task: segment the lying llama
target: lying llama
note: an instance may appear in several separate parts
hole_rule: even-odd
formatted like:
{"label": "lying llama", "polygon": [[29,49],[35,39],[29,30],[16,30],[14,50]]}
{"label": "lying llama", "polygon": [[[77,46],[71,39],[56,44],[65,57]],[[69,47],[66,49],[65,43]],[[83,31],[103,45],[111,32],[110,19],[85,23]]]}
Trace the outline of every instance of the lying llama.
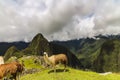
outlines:
{"label": "lying llama", "polygon": [[49,57],[48,56],[48,55],[45,51],[44,53],[44,59],[47,64],[52,66],[54,69],[54,73],[56,71],[55,66],[61,62],[61,64],[64,64],[64,72],[66,69],[66,65],[67,67],[68,60],[66,55],[62,53],[61,54],[53,55]]}

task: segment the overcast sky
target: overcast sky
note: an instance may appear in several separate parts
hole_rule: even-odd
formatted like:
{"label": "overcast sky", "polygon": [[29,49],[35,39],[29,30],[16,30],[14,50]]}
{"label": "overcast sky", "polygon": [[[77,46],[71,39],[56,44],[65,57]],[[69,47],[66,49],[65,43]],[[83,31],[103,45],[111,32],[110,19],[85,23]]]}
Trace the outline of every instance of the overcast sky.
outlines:
{"label": "overcast sky", "polygon": [[49,41],[54,40],[66,40],[77,39],[85,37],[91,37],[95,36],[99,34],[105,34],[103,35],[110,34],[120,34],[120,0],[0,0],[0,42],[4,42],[23,41],[27,41],[25,42],[31,41],[34,36],[38,33],[42,33]]}

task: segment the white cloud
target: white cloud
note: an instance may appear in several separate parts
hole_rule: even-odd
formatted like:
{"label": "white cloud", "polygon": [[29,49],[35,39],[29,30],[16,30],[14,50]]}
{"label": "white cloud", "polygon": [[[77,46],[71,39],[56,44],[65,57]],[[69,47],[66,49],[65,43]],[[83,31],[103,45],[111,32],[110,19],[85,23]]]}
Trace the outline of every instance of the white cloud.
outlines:
{"label": "white cloud", "polygon": [[120,5],[120,1],[118,0],[0,0],[0,39],[1,37],[0,41],[21,41],[19,40],[29,41],[38,33],[40,32],[41,33],[49,40],[64,40],[77,39],[83,37],[90,37],[94,36],[98,34],[115,34],[119,33],[120,29],[119,27],[120,25],[119,21],[120,19]]}
{"label": "white cloud", "polygon": [[[96,22],[98,21],[98,25],[100,25],[101,28],[101,26],[106,26],[107,27],[109,25],[120,25],[118,22],[120,19],[120,9],[119,11],[120,7],[120,2],[115,2],[118,0],[105,0],[107,1],[101,0],[99,3],[99,5],[97,5],[97,10],[96,8],[95,14],[96,20],[95,18]],[[95,27],[97,28],[100,26],[97,26]],[[97,25],[97,23],[95,24]]]}

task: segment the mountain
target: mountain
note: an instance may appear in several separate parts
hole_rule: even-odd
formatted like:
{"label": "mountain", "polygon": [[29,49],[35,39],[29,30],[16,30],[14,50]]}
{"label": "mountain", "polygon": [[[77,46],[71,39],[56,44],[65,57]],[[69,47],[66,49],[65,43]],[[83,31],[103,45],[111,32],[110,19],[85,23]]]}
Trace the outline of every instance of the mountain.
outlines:
{"label": "mountain", "polygon": [[50,46],[48,41],[45,37],[44,39],[44,36],[40,33],[36,35],[33,39],[28,46],[28,47],[21,51],[25,54],[23,55],[42,55],[43,52],[47,52],[51,54]]}
{"label": "mountain", "polygon": [[102,46],[99,54],[95,60],[94,63],[93,67],[94,66],[95,71],[100,72],[106,72],[110,71],[115,72],[119,72],[120,70],[120,40],[116,39],[118,40],[114,39],[113,40],[109,40],[105,42],[104,42]]}
{"label": "mountain", "polygon": [[39,34],[37,34],[29,44],[28,47],[27,47],[24,49],[18,52],[16,48],[14,47],[10,48],[6,51],[5,56],[4,54],[5,59],[10,59],[8,58],[12,56],[21,57],[25,55],[27,56],[32,55],[43,56],[43,52],[47,52],[49,56],[54,55],[52,54],[57,54],[62,53],[66,54],[68,58],[68,65],[74,68],[80,68],[81,66],[80,67],[80,62],[78,58],[71,52],[70,53],[69,49],[66,48],[57,44],[51,43],[53,42],[47,42],[49,41],[45,38],[44,37],[40,32]]}
{"label": "mountain", "polygon": [[[17,57],[22,57],[24,55],[38,55],[42,56],[43,54],[43,52],[47,52],[49,56],[54,55],[52,54],[64,53],[68,56],[69,62],[69,66],[76,68],[90,69],[94,70],[98,72],[111,71],[111,69],[106,70],[108,66],[102,64],[104,54],[107,54],[109,49],[105,48],[110,46],[103,47],[105,46],[105,44],[113,46],[118,45],[119,47],[119,43],[120,37],[119,35],[109,35],[105,36],[101,35],[96,36],[93,38],[85,38],[77,40],[61,41],[56,41],[48,42],[48,40],[40,33],[38,33],[28,45],[29,46],[24,49],[21,49],[23,50],[18,49],[19,51],[14,53],[14,48],[12,52],[11,50],[12,55],[17,55]],[[118,51],[117,47],[113,47],[115,48],[112,52],[117,56],[119,56],[117,52]],[[10,54],[9,51],[10,53],[9,48],[7,52],[6,50],[5,56],[7,54],[9,56],[8,54]],[[108,65],[110,65],[107,60],[106,61],[107,57],[105,57],[105,63],[108,63]],[[117,67],[113,67],[116,69],[112,71],[114,71],[118,70]],[[111,45],[111,43],[115,43],[117,44]],[[111,55],[106,55],[109,57],[111,57]],[[106,66],[106,69],[103,68]],[[116,64],[114,61],[113,62]],[[117,51],[115,51],[116,49]],[[118,63],[117,65],[119,65]],[[118,62],[119,64],[119,61]],[[97,64],[98,63],[100,64]]]}
{"label": "mountain", "polygon": [[[10,58],[11,56],[18,56],[19,57],[18,55],[19,55],[19,50],[15,46],[10,47],[6,52],[6,54],[4,55],[4,59],[5,61]],[[18,55],[17,54],[18,54]]]}
{"label": "mountain", "polygon": [[82,68],[84,69],[88,68],[86,69],[90,69],[94,70],[94,64],[95,60],[100,56],[97,55],[99,55],[103,44],[108,41],[111,40],[116,40],[114,39],[119,40],[120,40],[120,35],[99,35],[97,36],[93,37],[95,38],[85,38],[77,40],[63,41],[54,41],[52,42],[63,46],[64,46],[68,49],[75,54],[80,61]]}
{"label": "mountain", "polygon": [[85,46],[87,48],[88,46],[92,48],[94,44],[95,45],[98,45],[103,43],[104,41],[109,40],[116,39],[120,39],[120,35],[97,35],[99,36],[94,36],[94,38],[84,38],[71,40],[65,41],[51,41],[54,43],[64,46],[69,49],[72,53],[76,54],[83,53],[83,50],[85,54],[86,53],[90,52],[86,50],[89,50],[87,49],[84,50]]}
{"label": "mountain", "polygon": [[4,55],[7,50],[8,49],[12,46],[14,46],[18,49],[21,50],[27,47],[29,43],[24,42],[20,41],[21,42],[10,42],[12,43],[4,42],[0,42],[0,55]]}

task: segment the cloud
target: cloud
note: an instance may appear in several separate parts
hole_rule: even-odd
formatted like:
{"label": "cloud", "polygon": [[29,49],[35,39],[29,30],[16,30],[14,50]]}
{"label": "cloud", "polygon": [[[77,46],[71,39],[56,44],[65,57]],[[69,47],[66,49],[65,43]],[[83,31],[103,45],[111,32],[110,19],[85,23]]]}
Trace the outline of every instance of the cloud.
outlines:
{"label": "cloud", "polygon": [[[94,22],[95,20],[95,25],[96,25],[94,29],[96,30],[103,29],[103,30],[112,27],[110,28],[114,27],[115,27],[115,28],[114,31],[116,29],[116,30],[119,28],[116,28],[117,27],[115,26],[119,27],[117,26],[120,26],[120,22],[119,24],[120,18],[120,10],[119,12],[120,6],[120,1],[116,0],[108,0],[104,1],[102,0],[98,2],[100,4],[97,5],[97,9],[95,11],[95,18]],[[111,32],[112,34],[112,31]]]}
{"label": "cloud", "polygon": [[31,41],[34,36],[38,33],[40,32],[41,33],[49,40],[63,40],[78,39],[84,37],[92,37],[99,34],[118,34],[120,30],[119,26],[120,26],[119,22],[120,18],[120,10],[119,12],[120,6],[120,1],[118,0],[92,0],[0,0],[0,34],[1,38],[0,41],[5,41],[9,42],[16,41]]}
{"label": "cloud", "polygon": [[72,22],[68,24],[70,25],[68,25],[61,30],[51,35],[50,37],[56,40],[58,39],[64,41],[65,40],[76,39],[88,37],[93,37],[94,35],[93,26],[94,28],[94,23],[93,22],[94,18],[86,18],[88,19],[83,19],[76,22]]}

